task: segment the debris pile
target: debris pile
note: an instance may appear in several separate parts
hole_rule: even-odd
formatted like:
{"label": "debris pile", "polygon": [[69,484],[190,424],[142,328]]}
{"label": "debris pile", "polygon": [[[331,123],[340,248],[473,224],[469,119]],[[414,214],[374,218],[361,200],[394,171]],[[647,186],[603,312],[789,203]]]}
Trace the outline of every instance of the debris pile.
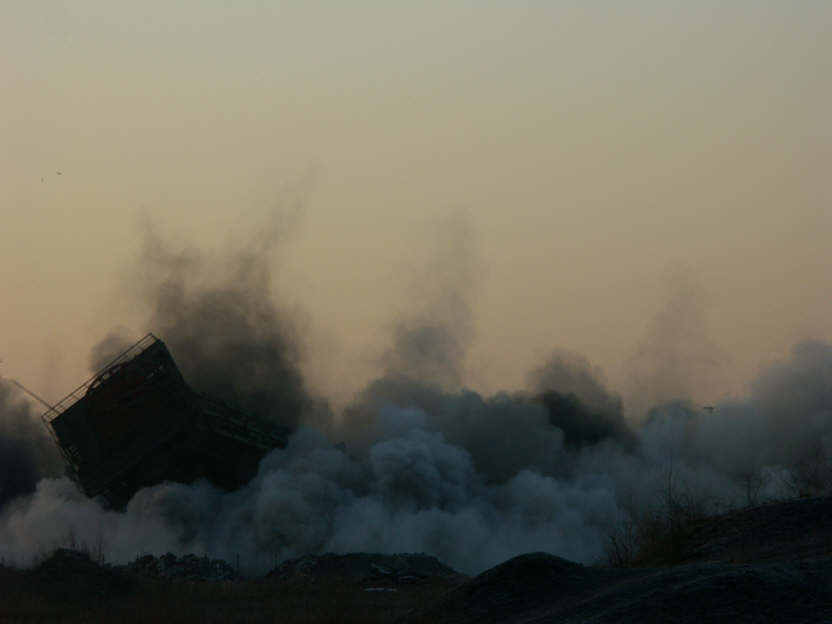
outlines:
{"label": "debris pile", "polygon": [[453,584],[461,582],[466,578],[434,557],[424,554],[390,554],[356,553],[340,555],[328,553],[321,555],[307,555],[281,563],[268,574],[270,579],[307,584],[338,582],[363,586],[368,591],[392,590],[397,587],[437,581]]}
{"label": "debris pile", "polygon": [[232,566],[222,560],[189,554],[178,557],[170,552],[158,558],[151,555],[145,555],[132,562],[127,566],[129,571],[141,576],[157,579],[180,581],[213,581],[234,580],[239,576]]}

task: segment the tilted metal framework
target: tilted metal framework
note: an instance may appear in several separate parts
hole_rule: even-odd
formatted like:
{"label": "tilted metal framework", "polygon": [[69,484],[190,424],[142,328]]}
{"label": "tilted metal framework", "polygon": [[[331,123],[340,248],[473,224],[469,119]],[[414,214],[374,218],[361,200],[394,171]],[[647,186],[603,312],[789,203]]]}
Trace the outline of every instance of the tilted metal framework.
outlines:
{"label": "tilted metal framework", "polygon": [[271,449],[285,446],[289,431],[238,411],[220,401],[194,391],[185,382],[165,344],[152,334],[148,334],[44,413],[42,417],[66,459],[69,474],[89,496],[103,495],[115,506],[123,506],[139,488],[168,480],[186,482],[205,477],[224,489],[233,489],[248,481],[255,474],[260,458]]}
{"label": "tilted metal framework", "polygon": [[41,417],[52,437],[58,446],[73,473],[77,472],[78,450],[72,445],[63,445],[50,424],[64,412],[83,399],[92,384],[118,364],[128,361],[159,340],[154,334],[149,333],[117,356],[92,376],[43,413]]}

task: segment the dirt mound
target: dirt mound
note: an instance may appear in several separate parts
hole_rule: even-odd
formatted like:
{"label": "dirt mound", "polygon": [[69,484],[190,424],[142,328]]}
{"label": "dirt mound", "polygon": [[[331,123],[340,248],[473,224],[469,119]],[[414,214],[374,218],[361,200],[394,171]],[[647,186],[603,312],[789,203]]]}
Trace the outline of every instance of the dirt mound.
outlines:
{"label": "dirt mound", "polygon": [[269,573],[269,579],[291,582],[312,583],[341,582],[365,586],[369,589],[374,588],[392,588],[438,580],[453,583],[461,582],[466,578],[442,563],[434,557],[424,554],[394,554],[352,553],[341,555],[334,554],[310,555],[283,562]]}
{"label": "dirt mound", "polygon": [[620,576],[621,572],[607,569],[587,567],[546,553],[537,552],[518,556],[484,572],[452,591],[426,613],[414,618],[413,622],[432,621],[483,621],[496,622],[509,621],[518,614],[540,605],[553,603],[565,598],[590,592]]}
{"label": "dirt mound", "polygon": [[582,591],[607,581],[611,575],[609,570],[588,567],[547,553],[538,552],[517,556],[479,575],[469,584],[473,595],[488,599],[491,608],[497,602],[500,595],[520,595],[527,592],[534,592],[539,587],[548,587],[550,596],[566,596]]}

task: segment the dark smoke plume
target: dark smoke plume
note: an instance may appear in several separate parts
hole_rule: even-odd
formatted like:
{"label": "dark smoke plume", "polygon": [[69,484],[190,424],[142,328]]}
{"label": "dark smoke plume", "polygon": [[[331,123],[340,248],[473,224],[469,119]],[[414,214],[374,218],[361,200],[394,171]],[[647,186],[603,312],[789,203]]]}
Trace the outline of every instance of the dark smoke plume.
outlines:
{"label": "dark smoke plume", "polygon": [[106,366],[138,340],[136,336],[126,328],[120,327],[113,329],[101,340],[92,348],[89,358],[89,364],[90,372],[94,373],[97,372]]}
{"label": "dark smoke plume", "polygon": [[548,475],[560,474],[567,470],[565,451],[574,451],[606,441],[630,447],[636,439],[624,421],[620,399],[605,388],[598,377],[600,373],[583,358],[570,354],[558,353],[531,375],[534,388],[551,388],[541,392],[501,392],[487,398],[471,390],[448,391],[416,378],[389,375],[371,383],[346,410],[342,426],[338,432],[352,450],[363,451],[390,434],[391,423],[378,415],[391,406],[416,411],[423,426],[440,432],[448,442],[466,449],[477,471],[489,482],[505,481],[524,469],[533,469]]}
{"label": "dark smoke plume", "polygon": [[12,384],[0,377],[0,510],[9,501],[15,497],[33,492],[38,481],[44,477],[60,475],[62,471],[61,460],[56,446],[50,438],[44,425],[39,417]]}
{"label": "dark smoke plume", "polygon": [[586,359],[577,354],[559,351],[554,353],[546,363],[530,375],[531,388],[537,393],[537,400],[546,408],[550,423],[562,431],[567,447],[574,449],[586,445],[596,444],[607,438],[616,440],[624,444],[631,444],[633,436],[624,418],[621,398],[608,391],[601,381],[601,371],[592,367]]}
{"label": "dark smoke plume", "polygon": [[[531,375],[528,390],[483,395],[463,387],[464,359],[472,331],[469,302],[472,279],[464,255],[441,254],[434,285],[414,290],[412,313],[402,317],[381,377],[369,383],[327,429],[330,438],[308,428],[310,414],[327,411],[309,397],[297,368],[300,351],[293,326],[272,299],[269,256],[278,238],[268,235],[242,252],[209,256],[191,251],[174,252],[151,234],[143,253],[144,291],[151,300],[150,325],[168,344],[191,384],[249,410],[297,428],[287,447],[267,454],[252,482],[235,492],[223,492],[205,481],[191,484],[164,483],[138,491],[124,512],[109,511],[83,496],[68,479],[37,479],[47,473],[28,436],[20,434],[19,404],[4,393],[0,441],[14,440],[13,482],[10,491],[24,494],[0,510],[0,558],[26,566],[43,546],[76,543],[100,544],[109,558],[122,561],[142,552],[193,552],[239,560],[248,570],[263,571],[280,560],[308,553],[361,551],[430,553],[463,572],[475,573],[519,553],[542,550],[587,564],[600,558],[610,530],[651,507],[669,484],[714,510],[803,494],[832,493],[832,345],[818,342],[797,346],[789,359],[766,368],[744,398],[717,402],[712,412],[693,402],[683,374],[690,363],[694,379],[710,373],[708,355],[697,343],[703,326],[684,298],[662,315],[639,368],[650,402],[637,422],[625,422],[622,400],[602,384],[600,372],[579,356],[557,353]],[[116,336],[96,350],[98,362],[120,345]]]}
{"label": "dark smoke plume", "polygon": [[295,330],[287,315],[275,304],[271,290],[271,250],[280,238],[267,236],[243,250],[208,256],[193,250],[173,251],[154,232],[148,231],[141,260],[146,294],[152,306],[148,326],[167,343],[185,378],[195,389],[224,400],[241,409],[290,428],[297,426],[303,413],[312,406],[299,370],[300,348]]}
{"label": "dark smoke plume", "polygon": [[565,394],[552,390],[547,390],[536,398],[546,408],[549,423],[563,432],[565,445],[569,448],[577,449],[583,446],[596,444],[607,438],[621,440],[626,440],[631,436],[622,418],[617,419],[611,418],[603,412],[591,410],[581,403],[576,395],[571,393]]}

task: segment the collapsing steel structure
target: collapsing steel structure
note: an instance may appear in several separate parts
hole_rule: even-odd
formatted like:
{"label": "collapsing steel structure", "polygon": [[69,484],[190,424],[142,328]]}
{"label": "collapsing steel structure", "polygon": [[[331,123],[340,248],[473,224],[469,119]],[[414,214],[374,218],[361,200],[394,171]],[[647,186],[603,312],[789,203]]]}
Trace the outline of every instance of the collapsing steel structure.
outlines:
{"label": "collapsing steel structure", "polygon": [[188,386],[164,343],[152,334],[148,334],[87,381],[45,412],[43,418],[64,456],[70,475],[88,496],[104,496],[113,507],[122,508],[140,488],[166,481],[188,483],[205,477],[221,488],[232,490],[248,482],[255,474],[260,460],[269,450],[285,446],[289,431],[270,424],[193,390]]}

